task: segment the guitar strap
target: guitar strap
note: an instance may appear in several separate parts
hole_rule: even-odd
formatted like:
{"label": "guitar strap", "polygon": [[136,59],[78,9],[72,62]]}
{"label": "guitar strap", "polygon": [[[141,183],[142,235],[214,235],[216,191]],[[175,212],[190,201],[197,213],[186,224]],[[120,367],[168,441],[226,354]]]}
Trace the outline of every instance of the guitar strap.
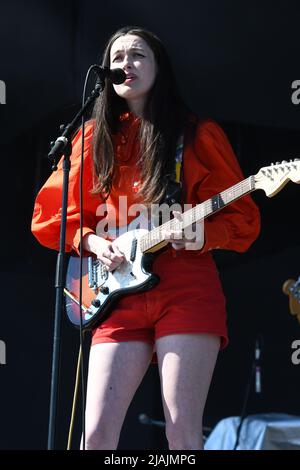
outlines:
{"label": "guitar strap", "polygon": [[183,133],[178,140],[178,141],[175,154],[175,176],[176,174],[175,180],[177,183],[181,183],[182,186],[182,176],[183,156],[184,140]]}
{"label": "guitar strap", "polygon": [[184,138],[183,133],[179,138],[177,144],[175,154],[175,172],[173,178],[169,177],[166,184],[166,191],[162,203],[167,203],[169,206],[176,203],[182,204],[183,200],[183,156],[184,142]]}

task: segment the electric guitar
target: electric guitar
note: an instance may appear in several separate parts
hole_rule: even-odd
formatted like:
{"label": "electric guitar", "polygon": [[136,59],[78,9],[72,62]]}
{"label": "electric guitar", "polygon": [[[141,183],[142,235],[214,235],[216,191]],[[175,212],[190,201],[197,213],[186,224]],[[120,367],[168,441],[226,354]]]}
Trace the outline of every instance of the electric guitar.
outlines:
{"label": "electric guitar", "polygon": [[[290,179],[295,183],[300,183],[300,160],[296,159],[289,162],[285,161],[261,168],[258,173],[247,178],[198,205],[182,213],[182,220],[172,219],[165,223],[152,229],[142,228],[135,228],[124,233],[113,241],[126,258],[119,267],[112,272],[108,272],[103,264],[97,259],[91,256],[83,258],[82,324],[84,329],[88,329],[98,324],[108,316],[115,301],[127,294],[149,290],[159,282],[159,277],[150,271],[154,254],[169,243],[164,238],[164,230],[183,230],[215,213],[241,197],[258,189],[264,190],[267,196],[271,197],[278,193]],[[70,256],[64,292],[66,299],[66,309],[68,317],[72,324],[78,327],[80,323],[79,292],[79,257]]]}
{"label": "electric guitar", "polygon": [[285,281],[282,288],[284,293],[289,296],[289,303],[290,313],[293,315],[297,316],[297,318],[300,324],[300,275],[297,280],[296,282],[294,279],[289,279]]}

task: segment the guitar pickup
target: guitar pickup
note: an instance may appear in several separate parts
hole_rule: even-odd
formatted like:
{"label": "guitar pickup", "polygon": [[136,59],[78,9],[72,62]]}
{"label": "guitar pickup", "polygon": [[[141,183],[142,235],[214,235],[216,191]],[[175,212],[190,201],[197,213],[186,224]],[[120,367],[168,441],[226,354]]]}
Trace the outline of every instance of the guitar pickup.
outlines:
{"label": "guitar pickup", "polygon": [[130,257],[130,261],[134,261],[136,257],[137,244],[137,240],[135,237],[132,241],[131,248]]}
{"label": "guitar pickup", "polygon": [[93,259],[90,255],[88,258],[88,286],[92,289],[96,287],[95,270],[94,271]]}

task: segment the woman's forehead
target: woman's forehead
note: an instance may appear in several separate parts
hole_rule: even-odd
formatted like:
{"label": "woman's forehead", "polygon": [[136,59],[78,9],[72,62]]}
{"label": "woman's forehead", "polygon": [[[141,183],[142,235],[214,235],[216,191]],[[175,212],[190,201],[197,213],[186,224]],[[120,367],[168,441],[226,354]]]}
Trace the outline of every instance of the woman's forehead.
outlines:
{"label": "woman's forehead", "polygon": [[134,35],[123,35],[125,36],[121,36],[115,40],[111,47],[111,54],[112,54],[120,50],[124,50],[136,48],[139,49],[149,49],[149,47],[144,39],[138,36]]}

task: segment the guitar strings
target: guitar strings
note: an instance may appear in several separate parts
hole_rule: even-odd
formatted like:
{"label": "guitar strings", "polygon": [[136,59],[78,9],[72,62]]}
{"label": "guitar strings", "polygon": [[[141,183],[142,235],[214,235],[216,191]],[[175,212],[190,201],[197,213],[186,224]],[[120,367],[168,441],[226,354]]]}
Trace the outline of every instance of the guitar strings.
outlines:
{"label": "guitar strings", "polygon": [[[139,241],[141,251],[143,252],[165,240],[162,232],[172,230],[182,230],[197,221],[205,218],[213,213],[212,199],[210,199],[190,209],[182,214],[182,222],[177,219],[173,219],[152,230],[148,233],[142,236]],[[228,189],[218,194],[226,205],[227,204],[254,190],[254,177],[250,176]]]}

